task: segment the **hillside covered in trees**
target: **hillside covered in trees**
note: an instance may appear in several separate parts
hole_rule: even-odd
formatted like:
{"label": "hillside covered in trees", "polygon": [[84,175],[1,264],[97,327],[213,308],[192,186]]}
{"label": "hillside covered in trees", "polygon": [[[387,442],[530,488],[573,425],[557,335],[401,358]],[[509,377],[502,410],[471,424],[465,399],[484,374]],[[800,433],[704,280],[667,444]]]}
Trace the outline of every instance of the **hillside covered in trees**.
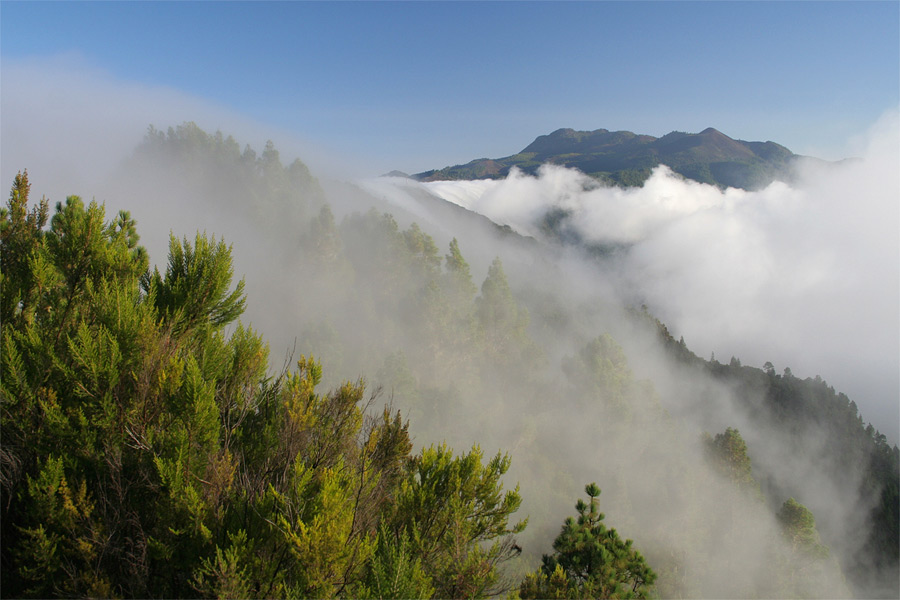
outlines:
{"label": "hillside covered in trees", "polygon": [[2,313],[2,592],[3,596],[256,597],[481,597],[512,592],[525,597],[893,597],[897,595],[898,449],[861,418],[854,403],[821,380],[699,358],[644,309],[619,305],[586,275],[573,284],[571,258],[562,250],[502,231],[469,213],[425,204],[400,206],[350,185],[325,186],[298,160],[286,168],[271,143],[261,155],[229,138],[187,124],[162,132],[152,129],[109,189],[134,198],[134,212],[177,210],[164,261],[138,244],[141,224],[124,211],[109,219],[103,205],[70,197],[50,214],[49,201],[31,199],[27,173],[17,177],[2,217]]}

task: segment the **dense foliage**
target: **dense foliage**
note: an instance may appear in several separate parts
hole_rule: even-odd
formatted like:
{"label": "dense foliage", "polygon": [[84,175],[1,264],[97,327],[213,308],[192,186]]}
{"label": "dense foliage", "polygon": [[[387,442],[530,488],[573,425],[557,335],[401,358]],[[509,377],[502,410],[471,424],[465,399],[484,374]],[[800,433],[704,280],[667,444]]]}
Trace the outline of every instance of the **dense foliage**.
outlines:
{"label": "dense foliage", "polygon": [[106,223],[103,207],[72,196],[57,207],[48,231],[46,200],[28,212],[28,174],[19,174],[2,220],[2,294],[5,302],[2,338],[2,587],[4,596],[257,597],[405,596],[481,596],[504,588],[497,566],[515,554],[511,536],[525,527],[508,521],[522,501],[516,491],[503,492],[501,480],[510,460],[500,454],[486,461],[479,447],[458,456],[445,446],[429,447],[412,456],[407,424],[389,410],[371,411],[376,395],[366,396],[364,382],[348,382],[326,394],[317,391],[323,371],[314,359],[301,357],[294,368],[269,377],[266,344],[254,331],[236,322],[244,307],[241,282],[232,288],[231,248],[201,234],[193,242],[172,238],[167,272],[147,271],[148,262],[127,212]]}
{"label": "dense foliage", "polygon": [[615,529],[609,529],[603,524],[604,514],[598,511],[600,490],[595,484],[588,484],[585,489],[589,502],[578,500],[576,507],[578,519],[567,518],[560,533],[553,544],[554,554],[543,556],[541,570],[526,576],[520,588],[520,598],[647,598],[657,576],[646,563],[642,555],[632,547],[632,540],[622,540]]}
{"label": "dense foliage", "polygon": [[[747,408],[750,421],[774,440],[783,440],[796,448],[804,437],[826,438],[829,442],[821,446],[817,468],[833,480],[858,486],[847,491],[870,500],[865,514],[859,520],[869,534],[860,551],[844,564],[845,574],[854,583],[863,587],[872,583],[872,564],[881,571],[880,594],[895,595],[896,582],[900,580],[900,473],[900,449],[887,443],[886,437],[871,425],[864,422],[855,403],[844,394],[837,392],[820,377],[801,379],[794,376],[788,367],[779,375],[770,362],[761,369],[742,365],[735,357],[726,364],[714,360],[703,360],[687,349],[683,341],[675,341],[664,326],[656,322],[660,337],[677,360],[704,374],[709,374],[733,388]],[[773,476],[760,481],[766,496],[783,498],[796,493],[791,483]],[[823,534],[826,538],[837,539],[833,524],[823,522]],[[804,501],[814,507],[827,504],[828,498],[811,497]],[[713,402],[712,398],[700,398],[702,404]],[[782,460],[793,462],[797,457],[785,456]],[[717,437],[718,446],[729,445]]]}
{"label": "dense foliage", "polygon": [[[506,232],[503,260],[492,249],[463,255],[483,219],[437,206],[449,223],[465,220],[439,243],[425,230],[435,225],[350,187],[329,198],[299,160],[285,168],[271,143],[261,157],[227,137],[186,124],[163,133],[152,129],[128,164],[148,194],[178,197],[179,212],[234,212],[236,249],[204,234],[171,240],[166,268],[152,269],[127,213],[106,222],[103,207],[71,198],[51,218],[45,199],[29,208],[27,175],[18,177],[3,215],[0,254],[2,341],[2,594],[11,595],[473,597],[517,590],[524,595],[658,595],[662,597],[838,597],[847,595],[844,571],[857,594],[897,596],[889,575],[896,566],[897,450],[861,421],[854,404],[820,381],[697,358],[648,314],[588,299],[571,309],[564,289],[541,264],[553,251]],[[777,456],[857,499],[851,512],[831,513],[828,494],[812,494],[773,465],[769,447],[790,450]],[[635,563],[638,580],[609,565],[589,576],[567,569],[584,536],[622,558],[609,564]],[[645,335],[685,379],[702,385],[679,390],[678,379],[650,380],[639,345],[627,341]],[[583,481],[599,481],[608,518],[602,524],[592,487],[578,521],[559,532],[558,523]],[[237,320],[242,316],[261,322],[277,356],[287,346],[300,360],[272,361],[262,336]],[[872,544],[847,544],[835,513],[870,532]],[[665,410],[694,404],[697,414],[725,414],[700,425]],[[630,546],[611,533],[607,521],[636,541]],[[556,561],[550,571],[539,568],[542,553]],[[740,411],[720,410],[733,393]],[[522,486],[503,492],[504,475]]]}
{"label": "dense foliage", "polygon": [[[225,136],[220,132],[208,134],[191,121],[162,132],[151,126],[135,154],[134,160],[154,162],[174,179],[187,178],[195,193],[212,193],[231,209],[238,208],[238,203],[259,212],[266,205],[277,204],[281,210],[280,216],[290,221],[303,217],[307,210],[322,202],[322,189],[305,164],[297,159],[286,166],[282,165],[279,152],[269,140],[260,155],[247,144],[242,150],[232,136]],[[208,185],[212,189],[200,189]]]}

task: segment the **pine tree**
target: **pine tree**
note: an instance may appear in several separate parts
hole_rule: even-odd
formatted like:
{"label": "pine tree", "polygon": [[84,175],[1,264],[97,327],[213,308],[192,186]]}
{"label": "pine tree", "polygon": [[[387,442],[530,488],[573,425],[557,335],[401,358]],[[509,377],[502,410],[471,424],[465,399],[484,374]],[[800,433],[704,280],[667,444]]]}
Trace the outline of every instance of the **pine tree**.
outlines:
{"label": "pine tree", "polygon": [[777,584],[784,595],[794,597],[829,597],[836,598],[851,597],[844,578],[841,567],[831,554],[829,548],[821,543],[812,512],[793,498],[789,498],[782,505],[776,517],[781,529],[782,538],[786,543],[787,548],[776,554],[774,570]]}
{"label": "pine tree", "polygon": [[319,214],[312,219],[308,236],[304,239],[303,248],[314,257],[316,264],[322,266],[322,271],[335,266],[342,255],[342,247],[335,223],[334,215],[329,205],[325,203],[320,210]]}
{"label": "pine tree", "polygon": [[609,334],[604,334],[590,342],[574,357],[566,359],[563,364],[563,370],[573,383],[592,398],[598,399],[606,406],[613,408],[622,416],[630,411],[629,403],[634,379],[623,349]]}
{"label": "pine tree", "polygon": [[705,442],[707,454],[716,469],[740,488],[750,492],[760,498],[759,486],[752,474],[752,466],[745,442],[737,429],[729,427],[724,433],[718,434],[713,438],[706,435]]}
{"label": "pine tree", "polygon": [[532,358],[535,353],[535,349],[527,333],[529,318],[527,310],[516,302],[511,290],[500,259],[495,258],[481,287],[481,295],[476,299],[475,312],[477,323],[483,336],[485,351],[488,358],[496,364],[503,365],[510,365],[522,360]]}
{"label": "pine tree", "polygon": [[828,548],[820,543],[819,536],[815,526],[815,520],[812,512],[793,498],[789,498],[782,506],[777,516],[782,528],[783,535],[790,545],[792,549],[814,557],[827,557],[829,553]]}
{"label": "pine tree", "polygon": [[244,289],[244,280],[240,281],[234,290],[228,291],[233,275],[230,246],[226,246],[223,240],[217,241],[198,233],[193,246],[185,239],[180,243],[174,236],[170,237],[168,266],[164,278],[156,268],[153,275],[144,279],[144,289],[155,301],[158,310],[179,327],[191,328],[205,322],[214,327],[220,327],[234,321],[243,311],[245,306]]}
{"label": "pine tree", "polygon": [[9,324],[15,319],[28,318],[33,309],[36,282],[28,263],[40,244],[43,236],[43,230],[48,218],[48,201],[44,198],[28,212],[30,185],[27,170],[16,175],[6,208],[0,209],[0,293],[0,323]]}
{"label": "pine tree", "polygon": [[451,296],[455,300],[454,304],[470,303],[477,292],[477,288],[473,282],[469,265],[461,253],[457,239],[453,238],[450,243],[449,248],[449,254],[444,256],[447,275],[447,287]]}
{"label": "pine tree", "polygon": [[577,520],[570,517],[566,520],[560,533],[553,543],[554,553],[543,557],[541,569],[526,576],[519,589],[521,598],[648,598],[657,575],[646,563],[640,552],[633,548],[631,540],[622,541],[615,529],[609,529],[602,523],[605,515],[598,510],[600,490],[593,482],[584,488],[589,498],[588,504],[579,499],[576,504]]}

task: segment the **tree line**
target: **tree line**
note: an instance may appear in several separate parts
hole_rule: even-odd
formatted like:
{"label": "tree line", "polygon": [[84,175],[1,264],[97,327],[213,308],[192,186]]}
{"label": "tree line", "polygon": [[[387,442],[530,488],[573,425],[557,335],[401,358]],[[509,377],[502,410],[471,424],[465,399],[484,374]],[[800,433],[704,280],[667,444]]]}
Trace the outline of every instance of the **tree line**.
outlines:
{"label": "tree line", "polygon": [[[49,207],[45,198],[30,208],[27,172],[18,174],[2,218],[2,471],[3,596],[182,597],[483,597],[516,588],[499,567],[521,551],[514,538],[527,524],[512,518],[522,501],[517,489],[505,490],[501,480],[511,464],[508,455],[486,456],[478,446],[458,454],[442,443],[413,454],[407,422],[387,404],[377,409],[378,396],[359,379],[321,393],[322,366],[310,356],[274,375],[268,372],[268,347],[260,336],[238,320],[244,308],[243,281],[233,285],[231,248],[222,241],[198,233],[194,240],[171,238],[167,270],[150,269],[133,220],[125,211],[107,222],[103,206],[73,196],[58,205],[47,229]],[[602,567],[628,585],[628,597],[646,595],[653,573],[628,541],[629,572],[621,571],[609,560]],[[609,536],[617,559],[624,553],[620,539]],[[584,569],[566,576],[579,581]]]}
{"label": "tree line", "polygon": [[[871,511],[883,539],[854,565],[829,550],[830,524],[813,518],[814,499],[771,477],[737,428],[699,437],[666,412],[654,383],[635,376],[622,345],[602,329],[565,339],[560,332],[573,325],[557,294],[523,286],[496,257],[479,286],[456,238],[443,251],[415,221],[403,228],[388,210],[352,211],[337,220],[319,184],[298,160],[285,168],[271,143],[261,157],[229,138],[186,124],[164,134],[152,128],[132,160],[158,162],[160,177],[185,178],[192,193],[208,195],[278,239],[283,279],[296,281],[296,320],[284,319],[282,329],[294,329],[300,353],[278,366],[261,334],[239,321],[251,304],[243,281],[234,282],[235,257],[224,241],[204,235],[170,240],[166,271],[151,269],[130,215],[121,213],[107,223],[103,207],[73,197],[57,206],[52,220],[45,199],[29,209],[27,173],[17,177],[2,219],[2,373],[2,595],[475,597],[507,593],[528,597],[840,596],[875,563],[891,569],[891,490],[897,455],[874,430],[868,433],[852,403],[823,383],[697,358],[646,311],[608,312],[659,334],[670,355],[698,375],[737,383],[748,407],[761,392],[768,399],[755,423],[802,438],[830,426],[842,442],[822,449],[821,461],[833,474],[872,467],[861,494],[883,498]],[[600,486],[613,522],[636,541],[622,540],[597,507]],[[583,482],[593,480],[570,520],[558,524]],[[751,561],[741,553],[752,539],[759,554]],[[521,484],[504,491],[504,477]]]}

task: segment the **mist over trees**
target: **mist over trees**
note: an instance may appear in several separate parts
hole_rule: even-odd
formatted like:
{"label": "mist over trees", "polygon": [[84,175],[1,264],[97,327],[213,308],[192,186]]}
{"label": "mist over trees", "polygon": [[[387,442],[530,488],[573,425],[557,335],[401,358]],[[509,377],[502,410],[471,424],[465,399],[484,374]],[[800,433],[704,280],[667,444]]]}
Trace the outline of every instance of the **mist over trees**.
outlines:
{"label": "mist over trees", "polygon": [[27,173],[17,178],[2,218],[2,379],[2,592],[4,596],[127,596],[482,597],[516,591],[523,597],[784,597],[897,596],[898,450],[859,415],[855,404],[820,380],[698,358],[643,309],[625,306],[600,283],[603,257],[584,258],[514,235],[430,197],[406,208],[352,186],[330,187],[316,180],[299,160],[285,167],[272,144],[259,155],[220,133],[209,134],[188,123],[163,133],[152,128],[109,189],[182,217],[168,239],[168,265],[139,245],[138,223],[124,211],[108,221],[104,206],[69,197],[50,218],[49,201],[30,201]]}
{"label": "mist over trees", "polygon": [[427,448],[413,457],[406,423],[388,408],[368,412],[378,394],[366,395],[364,382],[347,382],[325,395],[316,390],[322,379],[322,365],[305,357],[273,376],[268,375],[268,348],[259,335],[240,324],[226,332],[243,311],[243,281],[232,286],[231,248],[199,233],[194,241],[171,239],[167,272],[152,271],[127,212],[106,223],[103,207],[72,196],[59,205],[46,232],[47,202],[27,211],[29,184],[25,173],[16,179],[3,224],[3,258],[27,257],[29,269],[4,268],[3,296],[14,299],[3,329],[3,591],[11,596],[315,597],[385,595],[383,576],[403,555],[410,586],[393,591],[428,591],[440,597],[485,596],[498,583],[497,566],[512,554],[509,536],[525,526],[507,522],[522,500],[515,491],[503,492],[500,480],[510,463],[502,454],[485,461],[479,447],[457,456],[445,445]]}

